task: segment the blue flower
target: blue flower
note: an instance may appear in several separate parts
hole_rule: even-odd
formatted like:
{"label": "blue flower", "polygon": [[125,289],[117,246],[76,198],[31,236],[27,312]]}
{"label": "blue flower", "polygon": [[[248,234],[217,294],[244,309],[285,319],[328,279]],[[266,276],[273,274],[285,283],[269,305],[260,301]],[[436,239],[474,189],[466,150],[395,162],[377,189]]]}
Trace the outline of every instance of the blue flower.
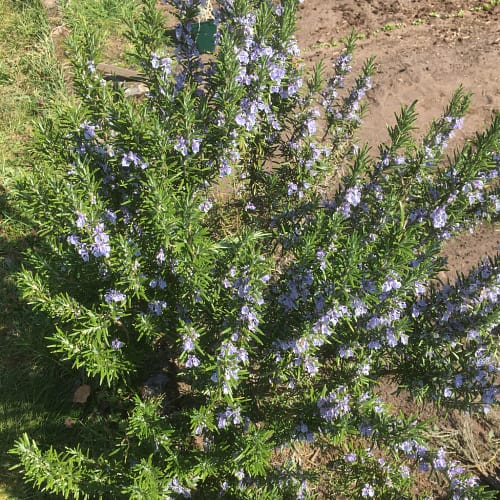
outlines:
{"label": "blue flower", "polygon": [[437,457],[433,460],[433,465],[436,470],[442,470],[446,469],[447,463],[445,459],[445,454],[446,454],[445,450],[441,447],[438,451],[437,453]]}
{"label": "blue flower", "polygon": [[148,304],[148,307],[150,311],[153,315],[159,316],[161,315],[163,310],[167,305],[166,301],[154,300]]}
{"label": "blue flower", "polygon": [[272,80],[278,84],[279,84],[284,77],[285,75],[285,69],[277,66],[273,63],[269,72],[269,75],[271,79]]}
{"label": "blue flower", "polygon": [[447,220],[447,215],[444,207],[438,207],[430,213],[430,217],[432,222],[433,227],[437,229],[443,228],[446,224]]}
{"label": "blue flower", "polygon": [[309,118],[305,123],[307,130],[310,135],[312,135],[316,132],[317,128],[316,122],[314,118]]}
{"label": "blue flower", "polygon": [[180,152],[182,156],[187,156],[188,152],[186,139],[184,137],[180,137],[177,141],[174,147],[175,150]]}
{"label": "blue flower", "polygon": [[104,298],[105,302],[109,304],[113,303],[122,302],[126,300],[126,295],[114,289],[110,289],[105,293]]}
{"label": "blue flower", "polygon": [[158,56],[154,51],[151,55],[151,59],[150,60],[152,68],[157,69],[159,66],[159,60]]}
{"label": "blue flower", "polygon": [[375,491],[372,485],[368,484],[365,484],[363,488],[361,493],[363,497],[374,497],[375,493]]}
{"label": "blue flower", "polygon": [[91,247],[92,254],[96,257],[102,257],[100,256],[109,257],[110,255],[109,236],[105,233],[104,228],[104,224],[100,223],[93,229],[94,239],[94,243]]}
{"label": "blue flower", "polygon": [[128,167],[132,164],[133,164],[137,165],[139,162],[139,158],[135,152],[129,151],[127,154],[123,155],[121,165],[124,167]]}
{"label": "blue flower", "polygon": [[202,141],[202,139],[200,138],[196,138],[191,141],[191,149],[194,154],[198,153],[200,148],[200,144]]}
{"label": "blue flower", "polygon": [[212,201],[211,201],[207,199],[199,205],[200,212],[201,211],[206,213],[212,208],[213,204]]}
{"label": "blue flower", "polygon": [[401,286],[401,282],[398,281],[395,276],[391,276],[383,283],[381,288],[384,293],[388,293],[389,291],[399,289]]}
{"label": "blue flower", "polygon": [[360,190],[358,186],[354,186],[354,187],[348,189],[346,192],[345,198],[348,203],[353,206],[357,206],[360,203],[361,199],[361,194]]}
{"label": "blue flower", "polygon": [[225,411],[217,414],[218,421],[217,425],[219,429],[223,429],[232,422],[235,426],[241,423],[241,414],[239,408],[232,408],[228,406]]}
{"label": "blue flower", "polygon": [[198,367],[200,364],[200,360],[194,355],[188,355],[186,362],[186,367],[189,368]]}
{"label": "blue flower", "polygon": [[88,262],[90,257],[89,254],[88,249],[84,246],[83,245],[77,249],[79,254],[85,262]]}
{"label": "blue flower", "polygon": [[72,234],[67,237],[67,242],[72,245],[77,246],[81,244],[78,236],[74,234]]}
{"label": "blue flower", "polygon": [[77,216],[76,225],[78,228],[82,228],[85,226],[86,222],[86,217],[82,212],[78,211],[76,212]]}
{"label": "blue flower", "polygon": [[159,267],[161,265],[164,263],[165,259],[164,249],[162,248],[160,248],[160,249],[156,256],[156,260]]}
{"label": "blue flower", "polygon": [[115,338],[112,342],[111,344],[111,348],[114,350],[120,350],[125,344],[121,341],[120,340]]}
{"label": "blue flower", "polygon": [[96,126],[92,125],[88,122],[84,121],[81,127],[83,129],[84,135],[85,140],[89,140],[95,137],[95,132]]}

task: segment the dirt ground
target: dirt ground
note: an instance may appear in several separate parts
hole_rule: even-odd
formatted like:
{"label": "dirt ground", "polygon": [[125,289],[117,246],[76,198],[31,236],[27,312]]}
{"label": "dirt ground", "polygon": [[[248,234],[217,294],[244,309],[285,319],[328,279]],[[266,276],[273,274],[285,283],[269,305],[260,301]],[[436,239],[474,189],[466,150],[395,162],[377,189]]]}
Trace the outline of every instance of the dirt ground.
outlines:
{"label": "dirt ground", "polygon": [[[416,100],[419,117],[417,124],[421,129],[420,135],[433,118],[437,118],[458,86],[462,84],[466,90],[473,93],[472,103],[463,128],[457,135],[458,142],[484,128],[493,112],[500,109],[500,4],[488,10],[478,10],[487,2],[474,0],[306,0],[301,4],[297,38],[307,65],[323,60],[327,72],[340,52],[341,45],[333,46],[353,30],[363,36],[359,41],[353,65],[354,74],[365,60],[373,54],[376,58],[377,69],[373,77],[373,89],[368,93],[369,111],[359,132],[360,139],[369,143],[376,154],[376,145],[388,139],[386,126],[394,123],[394,113],[398,112],[402,104],[409,104]],[[446,251],[449,261],[450,274],[466,271],[483,256],[495,254],[500,247],[500,227],[480,227],[473,236],[465,235],[447,244]],[[454,145],[450,143],[450,155]]]}
{"label": "dirt ground", "polygon": [[[481,1],[439,0],[305,0],[300,9],[297,38],[305,61],[308,66],[322,59],[327,74],[341,50],[341,45],[335,45],[353,30],[361,35],[353,64],[354,74],[371,55],[376,57],[377,68],[373,78],[373,89],[368,93],[369,111],[358,134],[361,140],[369,144],[375,156],[378,144],[388,139],[386,127],[394,123],[394,113],[398,112],[402,104],[409,104],[416,100],[419,115],[417,136],[422,135],[432,120],[438,117],[459,85],[473,93],[471,107],[463,127],[449,151],[486,126],[494,111],[500,110],[500,6],[479,10],[487,2]],[[420,418],[436,418],[439,424],[436,428],[436,442],[447,445],[452,453],[466,464],[488,484],[500,492],[500,464],[499,459],[500,411],[494,411],[486,418],[471,418],[460,414],[438,415],[430,404],[419,408],[412,402],[393,395],[394,387],[389,383],[379,387],[383,400],[406,412],[418,414]],[[444,252],[448,259],[448,277],[453,278],[457,272],[465,272],[484,257],[495,255],[500,249],[500,226],[483,225],[472,234],[464,234],[446,243]],[[421,487],[430,487],[439,494],[423,477]]]}

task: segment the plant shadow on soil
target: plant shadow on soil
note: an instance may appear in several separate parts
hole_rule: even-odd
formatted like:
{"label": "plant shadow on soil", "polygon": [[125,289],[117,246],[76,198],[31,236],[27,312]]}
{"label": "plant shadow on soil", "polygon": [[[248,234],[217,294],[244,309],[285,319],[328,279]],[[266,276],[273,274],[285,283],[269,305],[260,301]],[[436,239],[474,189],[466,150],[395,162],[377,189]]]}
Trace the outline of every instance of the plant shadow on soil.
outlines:
{"label": "plant shadow on soil", "polygon": [[65,428],[63,416],[71,410],[70,390],[72,382],[65,369],[54,362],[45,346],[44,338],[49,329],[50,325],[46,317],[33,311],[19,296],[15,281],[15,275],[21,269],[22,252],[35,243],[35,237],[31,234],[13,236],[5,223],[5,219],[22,221],[21,215],[10,205],[5,189],[0,185],[0,351],[2,355],[0,359],[0,484],[8,498],[50,498],[46,494],[35,492],[23,484],[19,473],[10,469],[16,462],[16,457],[8,453],[16,441],[25,431],[32,438],[42,443],[71,442],[70,430]]}

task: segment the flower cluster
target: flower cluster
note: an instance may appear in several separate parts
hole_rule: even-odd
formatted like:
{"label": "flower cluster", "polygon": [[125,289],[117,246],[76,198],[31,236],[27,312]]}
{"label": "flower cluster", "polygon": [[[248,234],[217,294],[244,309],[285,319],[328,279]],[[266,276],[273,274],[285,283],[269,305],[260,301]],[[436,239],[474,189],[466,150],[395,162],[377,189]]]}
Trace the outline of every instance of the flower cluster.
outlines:
{"label": "flower cluster", "polygon": [[105,230],[105,226],[103,222],[99,222],[93,228],[87,223],[86,216],[82,213],[77,211],[76,227],[79,229],[84,229],[85,231],[84,235],[87,236],[91,233],[91,243],[85,243],[81,241],[81,237],[77,234],[73,233],[67,236],[67,242],[71,245],[75,246],[80,257],[86,262],[88,262],[91,254],[96,258],[103,257],[109,258],[111,249],[110,244],[110,239],[109,235]]}
{"label": "flower cluster", "polygon": [[319,398],[317,405],[318,406],[321,417],[328,422],[341,418],[351,412],[351,396],[347,391],[347,387],[343,386],[339,386],[327,396]]}
{"label": "flower cluster", "polygon": [[242,419],[240,413],[240,408],[235,408],[227,407],[226,410],[217,414],[217,425],[219,429],[226,428],[229,424],[238,425],[242,423]]}

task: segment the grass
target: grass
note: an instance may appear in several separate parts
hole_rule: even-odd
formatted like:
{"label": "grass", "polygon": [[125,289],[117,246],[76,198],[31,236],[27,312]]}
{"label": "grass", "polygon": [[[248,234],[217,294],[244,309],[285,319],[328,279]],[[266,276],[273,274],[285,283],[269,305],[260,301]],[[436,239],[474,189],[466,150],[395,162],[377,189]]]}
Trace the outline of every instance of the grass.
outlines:
{"label": "grass", "polygon": [[108,33],[114,32],[121,35],[126,27],[126,20],[131,19],[135,11],[137,4],[135,0],[90,0],[86,1],[76,0],[62,0],[60,6],[66,23],[71,30],[82,23],[88,24],[94,27],[96,31]]}
{"label": "grass", "polygon": [[88,25],[97,36],[102,49],[102,57],[109,63],[128,63],[127,53],[129,46],[128,41],[123,37],[128,28],[127,23],[133,17],[138,5],[137,0],[61,0],[61,11],[65,25],[71,30],[84,30]]}
{"label": "grass", "polygon": [[44,18],[42,9],[34,2],[15,2],[11,0],[6,0],[1,4],[0,19],[0,114],[3,118],[0,124],[0,167],[3,171],[8,163],[13,161],[22,150],[30,131],[29,123],[38,115],[44,100],[62,89],[61,71],[53,53],[48,26]]}
{"label": "grass", "polygon": [[[36,238],[10,201],[9,194],[19,176],[29,171],[33,162],[30,150],[34,121],[50,112],[51,105],[67,94],[61,63],[56,58],[51,29],[40,0],[3,0],[0,4],[0,130],[0,350],[2,354],[0,361],[0,500],[43,498],[47,497],[23,484],[17,471],[11,470],[16,460],[7,452],[24,431],[41,443],[71,442],[71,430],[64,427],[64,419],[77,411],[71,401],[71,395],[78,381],[64,366],[56,364],[45,346],[44,338],[50,327],[46,318],[33,312],[18,296],[14,277],[21,267],[23,251],[36,243]],[[130,19],[136,6],[135,0],[68,0],[61,7],[61,15],[57,20],[70,30],[89,22],[100,34],[108,49],[103,55],[111,62],[114,45],[123,51],[124,44],[121,38],[126,28],[123,19]]]}
{"label": "grass", "polygon": [[[17,297],[14,277],[20,266],[22,252],[34,239],[22,222],[22,218],[10,203],[8,193],[17,175],[27,170],[30,163],[29,141],[32,134],[32,122],[43,113],[49,100],[63,91],[64,83],[61,69],[55,57],[49,28],[39,1],[4,0],[0,5],[0,120],[0,347],[2,354],[0,365],[0,498],[31,498],[32,494],[21,484],[17,474],[9,470],[12,465],[12,458],[7,453],[16,438],[23,432],[27,431],[37,435],[48,433],[59,411],[59,403],[47,398],[47,389],[51,378],[44,368],[43,358],[46,352],[41,345],[44,327],[41,317],[37,319]],[[37,378],[43,370],[43,377]]]}

